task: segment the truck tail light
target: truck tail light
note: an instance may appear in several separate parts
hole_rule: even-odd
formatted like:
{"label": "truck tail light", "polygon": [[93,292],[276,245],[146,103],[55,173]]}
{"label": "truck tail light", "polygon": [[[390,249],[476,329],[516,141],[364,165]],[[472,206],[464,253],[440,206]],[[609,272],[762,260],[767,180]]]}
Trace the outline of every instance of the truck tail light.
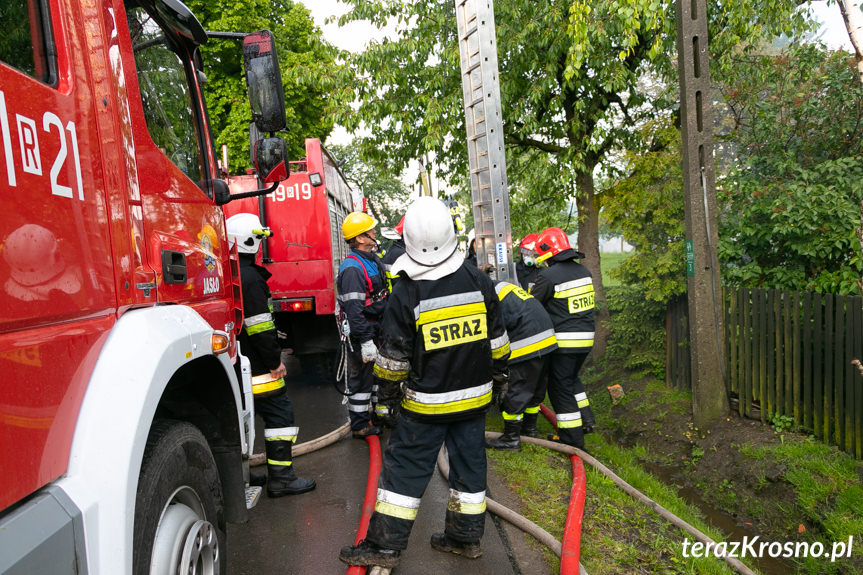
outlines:
{"label": "truck tail light", "polygon": [[280,311],[288,312],[313,311],[313,299],[286,299],[279,302]]}

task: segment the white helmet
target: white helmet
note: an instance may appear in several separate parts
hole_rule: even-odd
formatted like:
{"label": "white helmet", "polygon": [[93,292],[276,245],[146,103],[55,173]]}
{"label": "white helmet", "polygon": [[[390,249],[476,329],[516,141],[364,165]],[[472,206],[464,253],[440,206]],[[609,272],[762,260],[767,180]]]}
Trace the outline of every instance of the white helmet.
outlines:
{"label": "white helmet", "polygon": [[424,196],[419,198],[409,206],[406,214],[403,233],[406,251],[409,256],[418,263],[428,266],[435,266],[450,257],[457,248],[457,243],[450,211],[440,200],[428,196]]}
{"label": "white helmet", "polygon": [[229,242],[237,242],[238,253],[243,253],[256,254],[258,250],[260,242],[263,238],[272,236],[272,232],[268,228],[264,228],[256,215],[249,213],[239,213],[227,219],[226,224]]}
{"label": "white helmet", "polygon": [[464,263],[464,258],[458,248],[453,223],[449,208],[439,200],[428,196],[424,196],[419,198],[409,206],[404,221],[403,236],[406,252],[394,262],[390,271],[394,274],[404,273],[413,280],[437,280],[458,270]]}

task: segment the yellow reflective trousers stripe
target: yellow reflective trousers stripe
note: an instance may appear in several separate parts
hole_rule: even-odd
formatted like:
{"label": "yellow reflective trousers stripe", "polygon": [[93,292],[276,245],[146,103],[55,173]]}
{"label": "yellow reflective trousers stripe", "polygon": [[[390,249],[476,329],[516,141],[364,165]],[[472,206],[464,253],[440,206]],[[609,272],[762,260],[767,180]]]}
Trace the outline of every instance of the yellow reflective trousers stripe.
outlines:
{"label": "yellow reflective trousers stripe", "polygon": [[404,507],[390,503],[378,500],[375,505],[375,511],[382,514],[398,518],[409,520],[415,520],[419,509]]}

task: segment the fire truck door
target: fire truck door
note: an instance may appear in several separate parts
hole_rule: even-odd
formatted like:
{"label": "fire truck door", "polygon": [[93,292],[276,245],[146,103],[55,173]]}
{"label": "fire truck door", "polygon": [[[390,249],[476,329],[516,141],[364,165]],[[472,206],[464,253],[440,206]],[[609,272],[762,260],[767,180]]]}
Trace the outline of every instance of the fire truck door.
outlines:
{"label": "fire truck door", "polygon": [[212,172],[212,147],[209,143],[202,100],[191,55],[194,46],[174,33],[169,25],[139,7],[127,7],[126,16],[132,59],[125,68],[136,71],[136,75],[127,74],[131,94],[138,93],[139,97],[129,97],[143,214],[147,257],[151,267],[157,271],[157,295],[160,302],[191,302],[211,324],[222,329],[226,305],[219,300],[229,287],[223,279],[229,274],[228,254],[221,211],[210,198],[206,190]]}

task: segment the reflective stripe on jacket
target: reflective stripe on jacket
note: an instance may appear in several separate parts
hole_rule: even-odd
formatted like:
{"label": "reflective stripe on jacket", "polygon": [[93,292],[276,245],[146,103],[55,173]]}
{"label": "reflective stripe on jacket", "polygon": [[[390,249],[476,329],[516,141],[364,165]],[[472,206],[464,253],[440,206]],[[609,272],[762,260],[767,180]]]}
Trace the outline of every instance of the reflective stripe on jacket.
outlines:
{"label": "reflective stripe on jacket", "polygon": [[374,369],[377,376],[390,384],[405,381],[405,395],[401,406],[406,416],[422,420],[439,421],[465,419],[486,411],[491,401],[493,374],[504,369],[509,353],[509,339],[499,312],[499,303],[490,279],[471,265],[462,265],[458,270],[439,280],[414,281],[407,277],[401,277],[388,301],[382,324],[379,356]]}
{"label": "reflective stripe on jacket", "polygon": [[393,265],[398,258],[405,253],[405,248],[402,240],[396,240],[381,258],[381,263],[384,270],[389,291],[391,292],[393,288],[396,284],[400,276],[397,274],[393,275],[391,271]]}
{"label": "reflective stripe on jacket", "polygon": [[341,263],[337,280],[338,301],[340,308],[346,315],[349,323],[351,339],[361,343],[374,339],[377,335],[377,307],[372,300],[385,289],[385,280],[380,269],[377,256],[371,253],[353,249],[350,254],[355,257],[347,258]]}
{"label": "reflective stripe on jacket", "polygon": [[558,348],[552,321],[540,302],[520,287],[508,282],[499,282],[494,286],[501,304],[500,308],[502,316],[510,341],[510,351],[509,364],[517,363],[550,353]]}
{"label": "reflective stripe on jacket", "polygon": [[587,268],[573,259],[577,253],[573,250],[566,250],[549,259],[549,267],[540,271],[530,294],[543,304],[553,322],[558,345],[560,351],[575,353],[588,353],[593,346],[595,326],[594,321],[594,289],[591,276]]}
{"label": "reflective stripe on jacket", "polygon": [[242,353],[249,358],[253,375],[265,374],[277,368],[281,362],[281,348],[278,341],[275,323],[270,302],[270,292],[267,281],[271,275],[269,271],[254,263],[255,256],[250,254],[240,254],[240,272],[242,291],[243,327],[238,337]]}

